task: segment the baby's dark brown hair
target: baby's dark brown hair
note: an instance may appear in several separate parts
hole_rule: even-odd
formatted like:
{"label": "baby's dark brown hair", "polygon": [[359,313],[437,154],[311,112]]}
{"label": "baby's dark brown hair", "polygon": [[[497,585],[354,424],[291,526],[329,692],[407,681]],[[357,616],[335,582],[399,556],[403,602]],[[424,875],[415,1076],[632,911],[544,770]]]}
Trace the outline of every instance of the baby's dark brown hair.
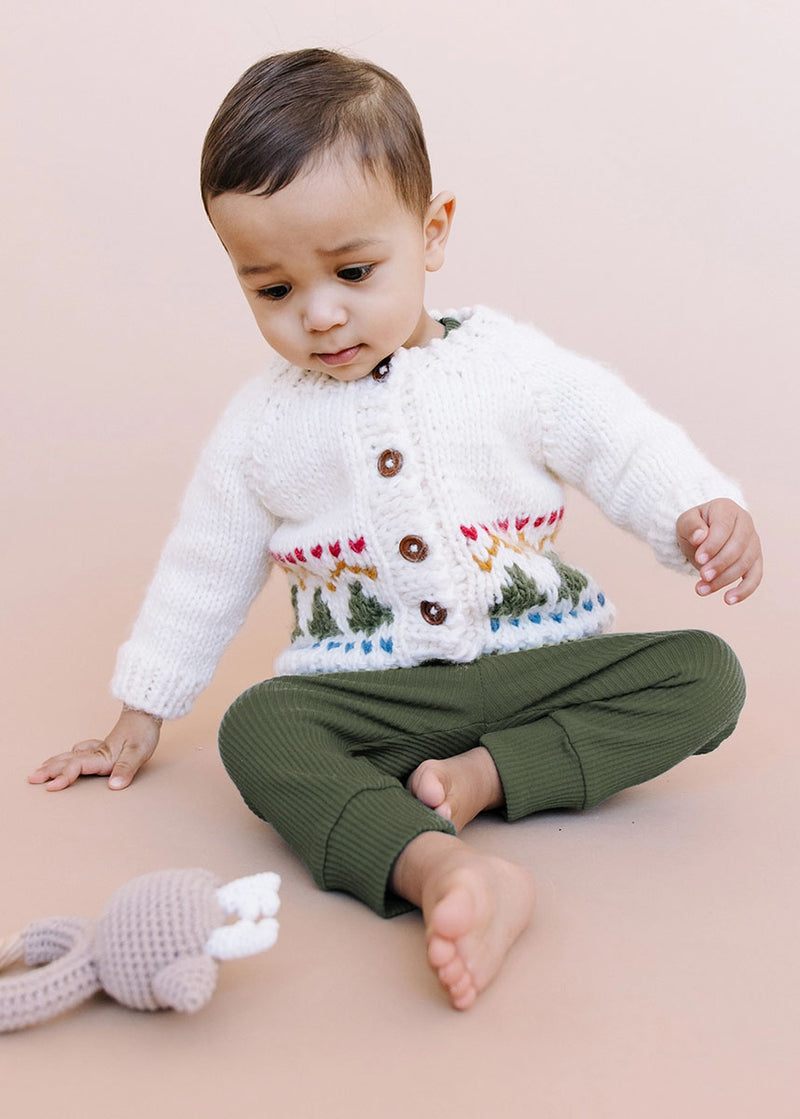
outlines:
{"label": "baby's dark brown hair", "polygon": [[324,49],[307,49],[270,56],[252,65],[227,94],[208,129],[201,158],[201,191],[206,212],[211,199],[226,192],[272,195],[293,181],[298,174],[334,148],[354,157],[372,175],[387,174],[401,202],[414,214],[424,215],[432,193],[430,164],[419,114],[405,87],[392,74],[369,62]]}

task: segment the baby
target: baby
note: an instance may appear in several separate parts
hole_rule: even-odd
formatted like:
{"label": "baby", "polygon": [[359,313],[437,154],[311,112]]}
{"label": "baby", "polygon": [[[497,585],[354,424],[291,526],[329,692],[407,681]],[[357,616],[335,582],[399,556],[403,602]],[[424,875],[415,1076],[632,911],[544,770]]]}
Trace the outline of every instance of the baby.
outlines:
{"label": "baby", "polygon": [[206,683],[274,563],[288,573],[296,625],[273,678],[248,690],[228,710],[220,731],[221,757],[248,805],[292,844],[322,888],[348,891],[385,917],[419,906],[425,921],[428,960],[454,1007],[466,1010],[496,974],[532,914],[533,886],[526,868],[468,847],[459,834],[480,813],[492,809],[511,821],[548,808],[585,808],[716,746],[733,731],[744,699],[742,671],[728,645],[704,631],[609,635],[613,606],[591,575],[564,562],[554,548],[564,513],[563,482],[580,487],[615,522],[648,541],[661,563],[699,574],[696,592],[740,603],[756,590],[763,570],[759,540],[736,485],[713,469],[678,427],[656,414],[611,372],[562,349],[537,331],[482,306],[435,316],[424,307],[425,274],[442,266],[456,202],[449,191],[433,194],[424,137],[415,107],[400,82],[377,66],[321,49],[266,58],[246,72],[225,99],[206,136],[200,176],[204,203],[272,355],[262,376],[244,386],[226,411],[201,458],[130,640],[120,650],[112,688],[124,708],[111,733],[47,760],[29,779],[58,791],[85,774],[106,774],[113,789],[127,787],[156,748],[162,719],[183,715]]}

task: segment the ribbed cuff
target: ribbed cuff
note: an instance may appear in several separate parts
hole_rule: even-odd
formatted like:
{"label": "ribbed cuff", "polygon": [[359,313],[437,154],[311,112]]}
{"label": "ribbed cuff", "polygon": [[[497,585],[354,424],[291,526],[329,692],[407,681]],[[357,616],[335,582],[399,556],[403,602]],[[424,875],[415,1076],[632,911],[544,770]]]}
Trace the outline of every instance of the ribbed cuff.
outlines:
{"label": "ribbed cuff", "polygon": [[323,870],[323,888],[343,890],[360,899],[382,917],[392,917],[416,907],[394,892],[391,886],[391,874],[397,858],[410,841],[426,831],[438,831],[456,834],[454,826],[418,801],[403,788],[365,789],[352,797],[329,834]]}
{"label": "ribbed cuff", "polygon": [[528,725],[489,733],[482,736],[481,743],[492,756],[502,783],[505,797],[504,815],[510,822],[539,811],[560,808],[582,809],[586,802],[586,788],[581,765],[565,731],[553,717],[546,717]]}
{"label": "ribbed cuff", "polygon": [[159,664],[154,660],[147,661],[134,657],[126,644],[120,648],[110,688],[113,697],[131,707],[165,719],[175,719],[189,713],[195,698],[208,682],[208,674],[202,674],[195,678],[190,679],[172,666]]}

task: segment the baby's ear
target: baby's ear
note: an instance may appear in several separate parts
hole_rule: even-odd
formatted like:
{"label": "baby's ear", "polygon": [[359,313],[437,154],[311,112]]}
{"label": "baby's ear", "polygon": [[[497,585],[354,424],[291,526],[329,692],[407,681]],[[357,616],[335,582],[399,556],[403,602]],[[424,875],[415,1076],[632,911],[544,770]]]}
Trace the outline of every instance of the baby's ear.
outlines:
{"label": "baby's ear", "polygon": [[153,994],[160,1007],[191,1013],[197,1011],[209,1001],[215,989],[218,968],[216,962],[209,956],[203,954],[194,956],[184,956],[162,968],[153,979],[152,985]]}
{"label": "baby's ear", "polygon": [[455,196],[450,192],[442,191],[431,200],[424,219],[425,253],[425,269],[429,272],[438,271],[444,262],[445,249],[452,224],[455,207]]}

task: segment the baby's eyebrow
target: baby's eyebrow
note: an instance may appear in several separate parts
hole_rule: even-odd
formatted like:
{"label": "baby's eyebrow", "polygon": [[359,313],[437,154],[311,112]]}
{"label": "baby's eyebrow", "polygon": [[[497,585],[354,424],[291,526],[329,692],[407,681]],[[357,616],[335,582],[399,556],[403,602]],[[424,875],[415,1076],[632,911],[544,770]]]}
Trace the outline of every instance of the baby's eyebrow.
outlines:
{"label": "baby's eyebrow", "polygon": [[320,255],[332,257],[360,250],[369,247],[377,247],[383,243],[379,238],[362,237],[353,239],[329,250],[319,250]]}
{"label": "baby's eyebrow", "polygon": [[239,268],[237,274],[242,277],[247,277],[258,274],[267,274],[278,270],[278,265],[265,265],[243,266]]}
{"label": "baby's eyebrow", "polygon": [[[331,249],[317,249],[318,255],[325,257],[334,257],[362,250],[368,248],[380,248],[384,243],[380,238],[360,237],[350,240]],[[249,277],[255,275],[267,274],[280,271],[281,266],[276,264],[266,264],[264,265],[245,265],[238,269],[238,275],[242,277]]]}

